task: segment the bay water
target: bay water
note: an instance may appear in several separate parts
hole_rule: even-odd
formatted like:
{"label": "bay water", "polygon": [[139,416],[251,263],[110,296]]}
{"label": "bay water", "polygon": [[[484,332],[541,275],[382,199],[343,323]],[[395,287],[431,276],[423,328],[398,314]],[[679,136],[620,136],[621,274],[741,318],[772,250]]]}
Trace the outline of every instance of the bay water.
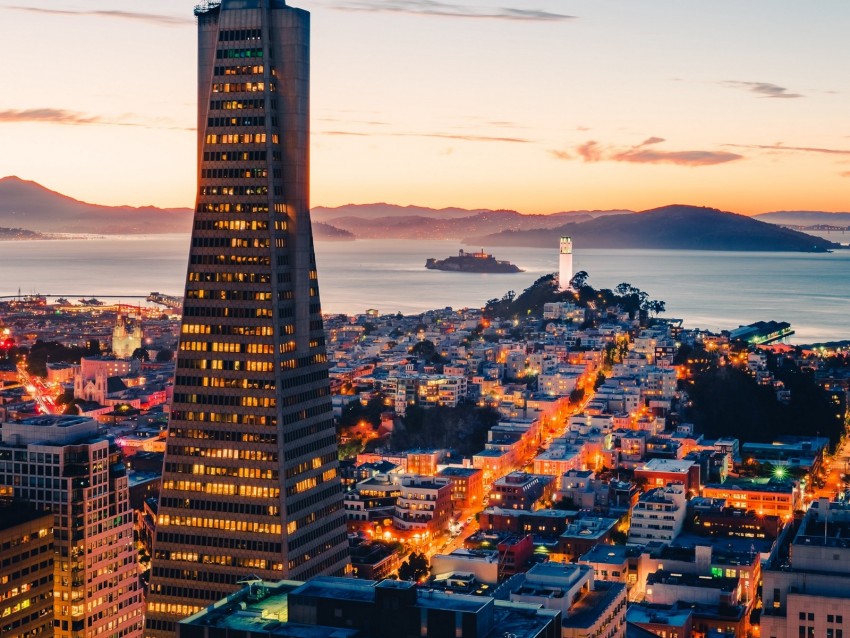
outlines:
{"label": "bay water", "polygon": [[[625,281],[666,302],[666,316],[684,319],[686,326],[713,330],[730,329],[759,320],[788,321],[796,331],[791,342],[807,343],[850,339],[850,249],[824,254],[616,249],[575,249],[574,268],[589,272],[589,283],[598,288],[612,288]],[[507,274],[458,273],[427,270],[424,266],[427,257],[446,258],[465,246],[453,241],[361,240],[350,242],[317,242],[316,247],[322,307],[325,312],[355,314],[371,308],[384,312],[414,314],[437,307],[478,307],[510,290],[519,293],[541,276],[558,270],[557,245],[551,249],[511,248],[485,249],[523,269],[523,273]],[[123,295],[146,295],[152,291],[183,295],[189,245],[188,235],[135,235],[53,240],[0,242],[0,296],[35,293],[64,296],[71,300],[91,296],[107,300]]]}

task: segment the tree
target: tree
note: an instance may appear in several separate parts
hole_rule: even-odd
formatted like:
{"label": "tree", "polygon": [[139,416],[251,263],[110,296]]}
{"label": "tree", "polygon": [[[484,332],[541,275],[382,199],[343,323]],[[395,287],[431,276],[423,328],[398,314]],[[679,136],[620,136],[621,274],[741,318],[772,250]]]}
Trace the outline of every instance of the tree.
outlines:
{"label": "tree", "polygon": [[579,290],[585,286],[589,277],[588,273],[585,271],[579,271],[574,274],[569,283],[572,289]]}
{"label": "tree", "polygon": [[147,349],[139,347],[134,350],[131,357],[138,360],[146,362],[150,361],[149,353]]}
{"label": "tree", "polygon": [[594,383],[594,389],[597,390],[606,381],[606,377],[604,373],[600,371],[597,375],[596,379]]}
{"label": "tree", "polygon": [[408,560],[401,564],[398,571],[399,579],[411,581],[416,581],[428,575],[430,571],[428,560],[424,553],[418,553],[414,552],[409,556]]}
{"label": "tree", "polygon": [[173,351],[167,348],[163,348],[157,352],[155,359],[156,362],[161,363],[169,362],[173,359],[174,355]]}
{"label": "tree", "polygon": [[447,362],[437,351],[434,343],[426,339],[417,343],[411,348],[410,353],[423,358],[427,362],[431,364],[438,364]]}
{"label": "tree", "polygon": [[570,393],[569,398],[569,402],[573,404],[579,404],[583,399],[585,394],[584,390],[580,388],[576,388]]}
{"label": "tree", "polygon": [[659,300],[651,300],[647,305],[649,311],[655,316],[666,311],[666,302]]}
{"label": "tree", "polygon": [[626,296],[632,293],[634,289],[630,283],[624,282],[617,285],[615,289],[618,295],[622,296]]}

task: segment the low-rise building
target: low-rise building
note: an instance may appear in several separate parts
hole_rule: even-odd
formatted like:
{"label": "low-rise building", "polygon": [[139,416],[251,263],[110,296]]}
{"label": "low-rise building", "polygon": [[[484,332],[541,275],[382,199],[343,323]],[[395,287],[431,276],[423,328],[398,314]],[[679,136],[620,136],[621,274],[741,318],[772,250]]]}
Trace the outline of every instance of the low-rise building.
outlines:
{"label": "low-rise building", "polygon": [[455,510],[462,510],[480,507],[484,497],[484,485],[483,478],[484,472],[481,468],[450,466],[444,468],[437,473],[437,477],[450,480],[452,488],[452,501]]}
{"label": "low-rise building", "polygon": [[652,489],[665,486],[670,483],[677,482],[683,483],[686,493],[698,494],[700,490],[700,465],[692,461],[677,460],[660,458],[654,458],[635,468],[634,475],[637,482],[645,481],[645,489]]}
{"label": "low-rise building", "polygon": [[529,474],[522,472],[513,472],[495,481],[492,486],[490,494],[490,503],[501,508],[521,509],[530,510],[545,502],[551,502],[555,488],[555,477],[542,475]]}
{"label": "low-rise building", "polygon": [[562,618],[562,638],[625,638],[626,588],[622,583],[594,581],[593,569],[586,565],[568,564],[549,562],[535,565],[526,573],[517,577],[519,583],[511,586],[510,601],[541,605],[547,609],[560,611]]}
{"label": "low-rise building", "polygon": [[404,476],[401,480],[401,492],[395,504],[393,515],[393,525],[400,537],[409,539],[426,540],[447,531],[452,514],[452,486],[448,479],[413,476]]}
{"label": "low-rise building", "polygon": [[796,511],[801,510],[803,505],[803,493],[799,482],[788,478],[783,479],[773,478],[730,478],[722,484],[706,484],[703,489],[703,496],[709,498],[724,499],[727,505],[735,508],[754,511],[760,515],[775,515],[780,517],[785,521],[790,520]]}
{"label": "low-rise building", "polygon": [[638,501],[632,509],[630,529],[628,539],[628,543],[644,545],[654,541],[670,544],[683,529],[686,513],[686,493],[683,483],[674,483],[662,488],[656,488],[641,495]]}
{"label": "low-rise building", "polygon": [[612,543],[612,535],[619,523],[618,519],[614,518],[592,517],[583,517],[569,523],[558,539],[557,555],[553,556],[553,560],[574,561],[597,545],[606,545]]}
{"label": "low-rise building", "polygon": [[520,638],[561,638],[561,615],[556,611],[515,604],[485,596],[469,595],[418,588],[411,582],[392,580],[375,581],[332,577],[318,577],[306,582],[282,581],[271,583],[259,580],[252,581],[243,589],[178,623],[177,638],[216,638],[223,635],[233,638],[413,638],[421,636],[462,636],[470,638],[504,638],[505,634]]}

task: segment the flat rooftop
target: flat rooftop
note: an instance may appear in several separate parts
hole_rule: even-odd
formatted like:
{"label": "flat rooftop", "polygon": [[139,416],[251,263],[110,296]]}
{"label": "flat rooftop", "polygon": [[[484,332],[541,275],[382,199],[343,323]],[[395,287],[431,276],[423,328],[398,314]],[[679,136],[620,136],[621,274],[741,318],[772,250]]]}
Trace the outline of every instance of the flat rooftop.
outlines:
{"label": "flat rooftop", "polygon": [[24,425],[34,427],[44,427],[67,428],[86,423],[91,421],[91,417],[68,415],[41,415],[39,416],[26,418],[14,423]]}
{"label": "flat rooftop", "polygon": [[778,493],[790,493],[795,490],[795,485],[791,481],[781,480],[774,478],[730,478],[722,483],[716,483],[706,484],[705,488],[714,489],[748,491]]}
{"label": "flat rooftop", "polygon": [[4,531],[20,525],[23,525],[44,518],[46,519],[45,523],[52,527],[54,515],[51,512],[36,510],[27,505],[16,503],[11,506],[5,507],[0,507],[0,531]]}
{"label": "flat rooftop", "polygon": [[594,581],[594,590],[584,595],[572,608],[572,613],[567,617],[562,619],[562,628],[588,628],[598,621],[601,614],[621,596],[625,596],[626,585],[621,583],[601,581]]}
{"label": "flat rooftop", "polygon": [[483,471],[479,468],[448,467],[438,472],[437,476],[444,477],[459,477],[464,478],[472,476]]}
{"label": "flat rooftop", "polygon": [[631,546],[598,544],[578,559],[582,562],[603,564],[620,565],[630,558],[635,558],[639,556],[641,552],[638,548]]}
{"label": "flat rooftop", "polygon": [[675,460],[669,459],[655,458],[648,461],[644,464],[635,470],[639,471],[658,472],[687,474],[691,468],[697,464],[692,461]]}

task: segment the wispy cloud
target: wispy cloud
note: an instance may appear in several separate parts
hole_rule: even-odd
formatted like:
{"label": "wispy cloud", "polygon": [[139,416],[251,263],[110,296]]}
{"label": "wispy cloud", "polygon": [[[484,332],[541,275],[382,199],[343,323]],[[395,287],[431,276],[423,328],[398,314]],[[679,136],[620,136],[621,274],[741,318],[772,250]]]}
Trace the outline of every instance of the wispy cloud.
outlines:
{"label": "wispy cloud", "polygon": [[339,131],[336,130],[332,131],[324,131],[320,133],[324,135],[337,136],[370,136],[371,134],[359,132],[345,131]]}
{"label": "wispy cloud", "polygon": [[193,127],[180,126],[164,120],[145,120],[129,115],[112,119],[97,115],[63,109],[47,108],[39,108],[35,109],[9,109],[0,111],[0,124],[36,123],[75,126],[96,125],[136,127],[175,130],[192,131],[197,130]]}
{"label": "wispy cloud", "polygon": [[731,144],[725,144],[726,147],[751,149],[762,150],[811,153],[833,155],[850,155],[850,149],[838,149],[818,147],[803,147],[789,146],[779,143],[771,145],[753,145]]}
{"label": "wispy cloud", "polygon": [[374,120],[361,120],[343,119],[331,117],[319,117],[314,119],[317,121],[348,124],[361,124],[371,126],[384,126],[389,125],[389,122]]}
{"label": "wispy cloud", "polygon": [[532,143],[530,139],[515,137],[506,137],[459,134],[433,133],[396,133],[390,135],[409,137],[420,137],[444,139],[477,142],[495,142],[518,143]]}
{"label": "wispy cloud", "polygon": [[18,110],[12,109],[0,111],[0,123],[50,123],[70,125],[102,124],[102,118],[98,116],[60,109],[43,108],[41,109],[26,109]]}
{"label": "wispy cloud", "polygon": [[391,13],[448,17],[527,21],[556,22],[571,20],[576,16],[536,9],[505,7],[473,7],[461,4],[444,2],[436,0],[332,0],[327,4],[337,10]]}
{"label": "wispy cloud", "polygon": [[798,93],[789,92],[789,89],[772,83],[762,82],[758,82],[736,81],[728,80],[719,83],[723,86],[748,91],[756,94],[764,98],[790,99],[806,97]]}
{"label": "wispy cloud", "polygon": [[400,132],[382,132],[368,133],[352,131],[333,130],[331,131],[319,131],[318,134],[336,136],[362,136],[413,137],[443,139],[473,142],[492,142],[515,143],[531,143],[533,140],[517,137],[506,137],[490,136],[467,134],[455,134],[438,132],[430,133]]}
{"label": "wispy cloud", "polygon": [[572,152],[564,150],[550,150],[550,154],[559,159],[565,160],[580,159],[587,163],[591,163],[607,161],[646,164],[669,164],[693,167],[716,165],[742,159],[743,155],[722,151],[691,150],[677,151],[670,151],[647,147],[665,142],[664,138],[656,137],[650,137],[639,145],[628,147],[619,147],[602,145],[596,141],[590,141],[573,148]]}
{"label": "wispy cloud", "polygon": [[845,171],[841,173],[840,172],[840,176],[845,177],[850,177],[850,171]]}
{"label": "wispy cloud", "polygon": [[16,6],[1,7],[8,10],[64,16],[89,16],[113,18],[138,21],[167,26],[184,26],[193,24],[193,18],[148,13],[117,10],[86,10],[64,9],[54,9],[38,7]]}

